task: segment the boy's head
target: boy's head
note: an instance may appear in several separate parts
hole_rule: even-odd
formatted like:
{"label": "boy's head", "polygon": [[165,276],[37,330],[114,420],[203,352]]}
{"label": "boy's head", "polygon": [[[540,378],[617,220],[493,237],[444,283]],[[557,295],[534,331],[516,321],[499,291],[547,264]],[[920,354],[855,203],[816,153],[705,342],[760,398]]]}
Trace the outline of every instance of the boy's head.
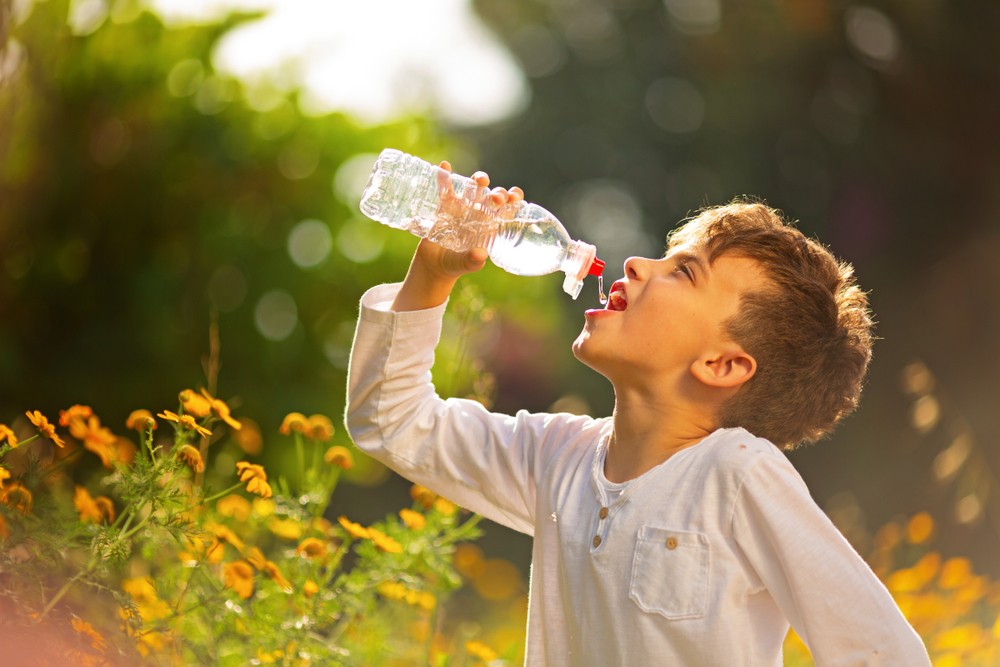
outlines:
{"label": "boy's head", "polygon": [[727,334],[757,361],[756,372],[722,406],[718,415],[719,427],[741,427],[786,449],[821,438],[857,406],[871,354],[873,325],[865,295],[855,283],[851,266],[836,259],[826,248],[783,221],[778,212],[760,203],[740,201],[704,210],[671,233],[668,239],[668,250],[680,246],[704,248],[710,263],[725,253],[753,258],[766,278],[766,288],[743,292],[736,315],[725,323]]}

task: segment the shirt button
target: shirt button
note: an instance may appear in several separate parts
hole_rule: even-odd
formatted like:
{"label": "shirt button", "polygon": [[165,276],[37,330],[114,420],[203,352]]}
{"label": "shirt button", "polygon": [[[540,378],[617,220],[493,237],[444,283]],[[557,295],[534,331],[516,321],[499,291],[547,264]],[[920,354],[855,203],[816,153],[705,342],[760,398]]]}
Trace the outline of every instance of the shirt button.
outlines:
{"label": "shirt button", "polygon": [[592,542],[594,547],[599,547],[602,542],[600,535],[595,535]]}
{"label": "shirt button", "polygon": [[676,549],[678,545],[677,539],[673,536],[667,538],[665,543],[667,549],[672,550]]}
{"label": "shirt button", "polygon": [[606,507],[602,507],[599,512],[599,518],[603,520],[603,519],[608,518],[607,517],[609,513],[609,509]]}

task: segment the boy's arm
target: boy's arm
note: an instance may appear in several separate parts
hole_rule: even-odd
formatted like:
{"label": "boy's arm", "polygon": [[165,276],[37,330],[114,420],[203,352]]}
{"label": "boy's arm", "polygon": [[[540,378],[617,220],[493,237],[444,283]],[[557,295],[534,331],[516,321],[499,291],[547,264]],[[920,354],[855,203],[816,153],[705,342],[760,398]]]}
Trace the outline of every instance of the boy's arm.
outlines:
{"label": "boy's arm", "polygon": [[876,665],[917,667],[931,665],[923,642],[905,619],[885,587],[811,497],[801,477],[783,455],[764,456],[747,472],[734,509],[733,523],[734,537],[755,572],[793,627],[809,648],[818,667],[845,667],[849,665]]}
{"label": "boy's arm", "polygon": [[[408,479],[432,489],[460,505],[514,529],[529,533],[533,532],[535,458],[539,443],[552,432],[542,419],[523,413],[516,417],[492,414],[475,401],[438,398],[429,374],[440,333],[444,305],[458,278],[483,266],[487,253],[481,248],[462,253],[449,251],[423,238],[419,244],[404,281],[400,286],[385,285],[371,289],[362,299],[362,308],[351,356],[348,378],[347,426],[357,446]],[[490,195],[494,206],[516,201],[523,196],[517,188],[510,191],[496,190]],[[483,188],[488,182],[483,174],[473,176]]]}

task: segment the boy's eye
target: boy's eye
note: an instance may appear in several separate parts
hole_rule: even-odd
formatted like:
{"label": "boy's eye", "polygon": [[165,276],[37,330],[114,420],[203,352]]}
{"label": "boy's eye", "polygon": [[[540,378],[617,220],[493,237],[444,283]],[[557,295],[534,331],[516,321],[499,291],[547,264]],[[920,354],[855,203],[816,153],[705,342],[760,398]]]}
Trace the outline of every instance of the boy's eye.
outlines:
{"label": "boy's eye", "polygon": [[688,279],[693,281],[693,274],[691,268],[687,262],[682,262],[676,267],[675,271],[684,273]]}

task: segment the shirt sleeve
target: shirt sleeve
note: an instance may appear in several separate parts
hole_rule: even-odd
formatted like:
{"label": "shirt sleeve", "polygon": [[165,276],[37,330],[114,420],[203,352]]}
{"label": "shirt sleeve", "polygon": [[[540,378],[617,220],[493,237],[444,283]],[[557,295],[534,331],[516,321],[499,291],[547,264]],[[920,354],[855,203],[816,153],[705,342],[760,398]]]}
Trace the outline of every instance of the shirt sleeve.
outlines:
{"label": "shirt sleeve", "polygon": [[772,455],[762,455],[746,473],[735,502],[733,520],[734,537],[749,563],[790,623],[809,648],[818,667],[931,665],[923,642],[903,616],[886,588],[811,497],[804,482],[789,461],[779,451]]}
{"label": "shirt sleeve", "polygon": [[520,413],[514,416],[491,413],[477,402],[463,399],[442,399],[436,393],[431,377],[435,346],[440,338],[444,306],[421,311],[395,312],[389,309],[399,285],[384,285],[369,290],[362,298],[360,315],[352,350],[348,374],[346,425],[357,446],[404,477],[435,491],[463,507],[520,532],[533,534],[535,499],[535,471],[542,464],[537,460],[544,440],[552,441],[563,416]]}

